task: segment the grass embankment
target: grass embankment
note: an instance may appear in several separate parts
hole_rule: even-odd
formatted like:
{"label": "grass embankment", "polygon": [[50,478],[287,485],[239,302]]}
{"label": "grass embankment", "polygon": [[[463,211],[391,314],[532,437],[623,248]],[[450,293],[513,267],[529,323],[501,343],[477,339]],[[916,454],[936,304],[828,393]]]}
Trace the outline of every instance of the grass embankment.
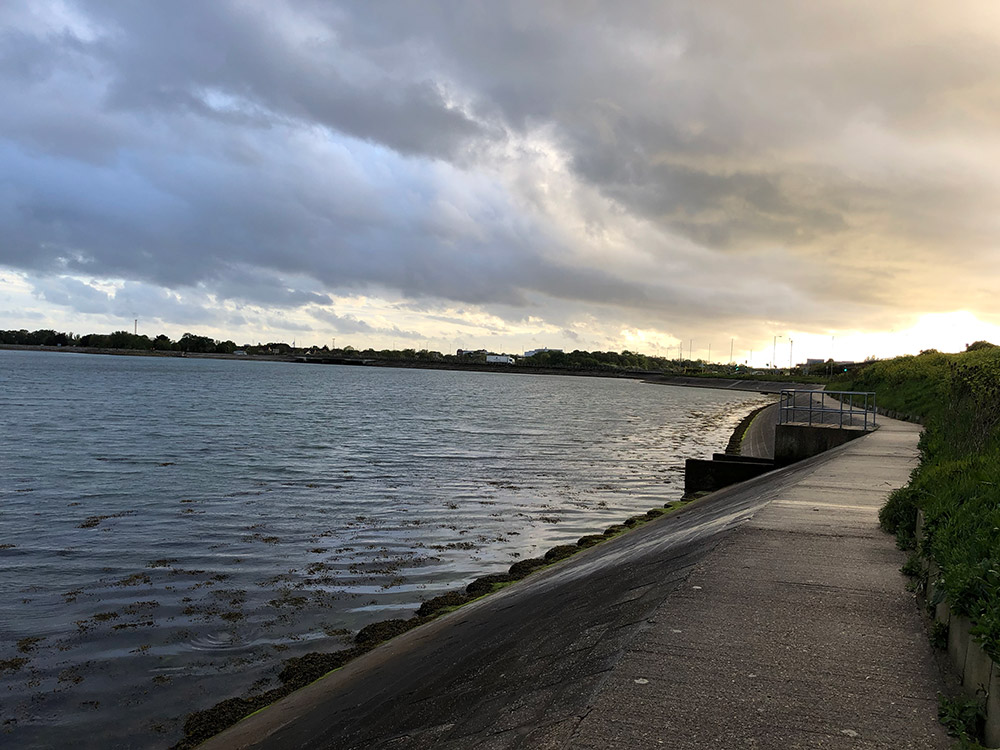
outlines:
{"label": "grass embankment", "polygon": [[[971,618],[974,633],[993,660],[1000,662],[1000,348],[980,341],[961,354],[927,353],[878,362],[830,386],[838,389],[875,390],[879,406],[910,416],[920,416],[926,428],[920,439],[920,461],[908,485],[894,492],[880,512],[882,529],[896,535],[898,544],[934,562],[941,572],[936,592],[943,594],[953,612]],[[918,508],[924,512],[923,539],[914,539]]]}

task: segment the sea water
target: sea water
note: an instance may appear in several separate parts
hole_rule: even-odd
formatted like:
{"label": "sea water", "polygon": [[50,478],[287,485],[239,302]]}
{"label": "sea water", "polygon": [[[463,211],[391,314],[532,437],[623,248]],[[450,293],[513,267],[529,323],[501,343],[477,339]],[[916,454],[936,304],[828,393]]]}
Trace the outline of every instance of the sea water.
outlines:
{"label": "sea water", "polygon": [[190,358],[108,356],[0,351],[0,744],[9,747],[164,747],[178,740],[184,715],[230,696],[274,686],[281,659],[311,651],[344,648],[358,629],[376,620],[411,616],[420,602],[628,517],[679,497],[683,490],[683,460],[721,450],[741,417],[768,399],[755,394],[659,386],[621,379],[335,366]]}

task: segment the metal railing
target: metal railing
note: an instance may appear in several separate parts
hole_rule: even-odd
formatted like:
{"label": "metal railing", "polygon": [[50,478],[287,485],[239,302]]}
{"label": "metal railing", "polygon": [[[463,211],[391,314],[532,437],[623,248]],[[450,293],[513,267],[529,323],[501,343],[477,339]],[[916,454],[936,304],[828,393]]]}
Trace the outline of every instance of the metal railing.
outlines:
{"label": "metal railing", "polygon": [[876,429],[875,392],[785,390],[780,391],[778,424],[830,425],[845,428],[861,428],[866,431]]}

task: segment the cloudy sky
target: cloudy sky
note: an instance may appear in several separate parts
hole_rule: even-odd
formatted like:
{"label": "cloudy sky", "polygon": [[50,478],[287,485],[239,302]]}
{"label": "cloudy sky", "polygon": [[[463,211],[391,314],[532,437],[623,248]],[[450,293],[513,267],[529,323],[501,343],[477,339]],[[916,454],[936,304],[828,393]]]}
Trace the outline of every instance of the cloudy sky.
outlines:
{"label": "cloudy sky", "polygon": [[367,2],[236,0],[145,2],[3,0],[0,17],[0,327],[103,332],[125,328],[177,337],[186,331],[236,340],[451,350],[461,346],[514,352],[539,346],[648,352],[728,360],[765,362],[810,357],[864,358],[935,348],[955,350],[976,339],[1000,337],[1000,8],[995,1],[942,3],[761,1]]}

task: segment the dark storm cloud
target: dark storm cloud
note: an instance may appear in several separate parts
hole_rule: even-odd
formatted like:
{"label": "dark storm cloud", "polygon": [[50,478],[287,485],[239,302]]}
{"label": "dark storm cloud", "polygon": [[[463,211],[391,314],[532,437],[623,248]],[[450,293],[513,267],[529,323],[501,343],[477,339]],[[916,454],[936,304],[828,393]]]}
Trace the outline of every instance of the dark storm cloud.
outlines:
{"label": "dark storm cloud", "polygon": [[[405,295],[485,305],[510,321],[552,305],[553,315],[610,305],[628,319],[752,316],[818,323],[839,300],[855,309],[962,298],[965,277],[993,278],[996,200],[992,177],[977,162],[974,143],[996,153],[998,46],[970,3],[967,16],[899,3],[575,2],[295,3],[182,1],[169,4],[74,2],[49,6],[12,2],[0,10],[0,235],[0,264],[39,273],[43,298],[85,310],[101,303],[87,291],[52,287],[55,272],[127,280],[153,288],[196,289],[218,301],[315,311],[339,291],[382,288]],[[777,272],[788,285],[783,296],[759,293]],[[958,246],[964,260],[934,270]],[[335,316],[332,325],[365,325]]]}
{"label": "dark storm cloud", "polygon": [[188,109],[199,115],[227,117],[206,106],[202,92],[212,89],[250,100],[258,106],[259,118],[245,115],[248,122],[266,126],[273,119],[294,118],[325,125],[349,135],[380,143],[400,152],[446,156],[466,139],[479,134],[480,126],[447,103],[432,77],[409,78],[389,69],[377,69],[350,79],[349,40],[340,39],[338,11],[325,18],[321,7],[296,14],[277,4],[185,1],[164,5],[85,3],[88,13],[100,23],[116,30],[112,37],[94,45],[94,54],[113,70],[107,104],[116,109],[172,112]]}

